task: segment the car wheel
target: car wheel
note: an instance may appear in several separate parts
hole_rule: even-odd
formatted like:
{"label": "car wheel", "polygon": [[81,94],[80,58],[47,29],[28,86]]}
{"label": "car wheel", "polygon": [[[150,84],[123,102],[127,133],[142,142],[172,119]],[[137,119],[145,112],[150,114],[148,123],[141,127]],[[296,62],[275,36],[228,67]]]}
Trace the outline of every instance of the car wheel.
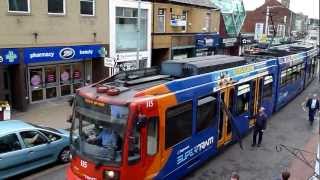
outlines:
{"label": "car wheel", "polygon": [[58,157],[58,161],[62,163],[68,163],[70,160],[70,151],[69,147],[67,147],[63,149],[60,153]]}

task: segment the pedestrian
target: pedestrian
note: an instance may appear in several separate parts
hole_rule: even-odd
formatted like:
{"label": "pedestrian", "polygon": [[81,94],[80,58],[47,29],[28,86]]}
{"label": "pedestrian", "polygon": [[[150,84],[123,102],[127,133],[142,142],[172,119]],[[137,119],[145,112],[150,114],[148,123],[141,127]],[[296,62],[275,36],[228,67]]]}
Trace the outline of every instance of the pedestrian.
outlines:
{"label": "pedestrian", "polygon": [[260,147],[262,140],[263,132],[265,131],[266,127],[267,120],[267,116],[265,112],[265,108],[260,106],[258,114],[253,117],[254,119],[255,117],[256,121],[254,128],[253,137],[252,147],[256,146],[256,138],[259,133],[259,137],[257,147]]}
{"label": "pedestrian", "polygon": [[230,180],[240,180],[240,176],[237,174],[239,173],[233,172],[232,173]]}
{"label": "pedestrian", "polygon": [[319,106],[319,100],[317,98],[317,94],[314,94],[313,97],[308,99],[306,104],[306,108],[307,106],[309,110],[309,119],[310,125],[312,125],[314,120],[314,118],[316,114],[320,107]]}

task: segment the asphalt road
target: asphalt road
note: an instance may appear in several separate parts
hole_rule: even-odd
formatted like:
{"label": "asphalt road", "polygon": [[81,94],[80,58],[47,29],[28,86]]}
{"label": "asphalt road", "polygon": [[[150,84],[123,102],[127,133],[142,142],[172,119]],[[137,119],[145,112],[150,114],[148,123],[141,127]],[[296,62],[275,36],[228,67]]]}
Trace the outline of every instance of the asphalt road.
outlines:
{"label": "asphalt road", "polygon": [[[279,112],[272,116],[268,122],[267,129],[264,134],[264,138],[262,143],[262,147],[258,148],[251,148],[252,133],[248,134],[243,140],[244,149],[242,151],[238,144],[231,145],[222,152],[219,156],[212,158],[199,168],[189,175],[184,179],[196,179],[202,180],[206,179],[215,180],[220,180],[229,179],[230,175],[233,171],[237,171],[240,175],[240,179],[249,180],[272,180],[277,178],[283,168],[290,167],[296,158],[283,148],[279,153],[276,149],[277,145],[282,144],[303,150],[309,139],[318,135],[319,119],[318,117],[312,128],[308,123],[306,109],[303,108],[306,98],[314,93],[318,93],[320,96],[319,83],[315,80],[308,88],[289,104]],[[13,179],[36,180],[61,180],[65,179],[65,172],[67,165],[60,165],[54,164],[45,167],[13,178]],[[301,172],[312,172],[312,169],[303,164],[302,167]],[[319,143],[319,137],[317,137],[318,141]],[[293,176],[291,180],[295,179]]]}

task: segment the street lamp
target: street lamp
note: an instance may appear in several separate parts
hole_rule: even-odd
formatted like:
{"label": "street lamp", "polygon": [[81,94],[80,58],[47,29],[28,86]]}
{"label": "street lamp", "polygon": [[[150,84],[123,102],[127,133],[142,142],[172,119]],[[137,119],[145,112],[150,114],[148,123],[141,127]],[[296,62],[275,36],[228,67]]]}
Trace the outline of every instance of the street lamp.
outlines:
{"label": "street lamp", "polygon": [[267,36],[268,32],[268,23],[270,11],[270,9],[279,7],[280,8],[286,8],[282,6],[267,6],[266,19],[266,21],[265,26],[266,24],[265,29],[265,33]]}

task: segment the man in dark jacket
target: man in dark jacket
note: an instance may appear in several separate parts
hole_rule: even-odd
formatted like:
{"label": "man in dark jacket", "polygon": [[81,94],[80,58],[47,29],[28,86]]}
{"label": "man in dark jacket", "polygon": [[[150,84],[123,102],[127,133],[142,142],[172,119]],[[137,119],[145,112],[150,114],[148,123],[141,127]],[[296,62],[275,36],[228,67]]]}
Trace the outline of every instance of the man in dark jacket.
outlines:
{"label": "man in dark jacket", "polygon": [[267,120],[267,116],[264,110],[265,110],[264,107],[260,107],[258,114],[253,117],[254,118],[256,118],[256,123],[254,128],[253,139],[252,147],[256,146],[256,139],[257,135],[259,134],[258,144],[257,146],[260,147],[262,140],[263,133],[266,128]]}
{"label": "man in dark jacket", "polygon": [[319,102],[318,98],[317,100],[317,95],[315,94],[314,93],[313,98],[310,98],[307,100],[306,107],[308,107],[309,111],[309,119],[310,125],[312,125],[314,120],[315,114],[316,116],[317,110],[318,112],[320,107]]}

